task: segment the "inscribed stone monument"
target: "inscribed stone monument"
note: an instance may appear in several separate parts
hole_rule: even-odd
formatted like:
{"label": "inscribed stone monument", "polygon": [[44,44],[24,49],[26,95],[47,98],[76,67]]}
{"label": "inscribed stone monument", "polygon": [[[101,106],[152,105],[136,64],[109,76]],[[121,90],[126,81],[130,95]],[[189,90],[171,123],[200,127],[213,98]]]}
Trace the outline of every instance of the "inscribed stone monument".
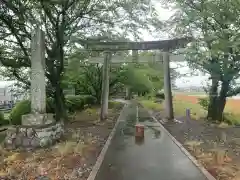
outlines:
{"label": "inscribed stone monument", "polygon": [[31,50],[32,48],[31,61],[31,113],[22,116],[22,126],[14,126],[8,129],[7,134],[5,141],[5,146],[10,149],[19,148],[29,148],[44,147],[50,145],[64,134],[63,122],[55,122],[53,114],[46,114],[46,93],[45,70],[45,58],[44,37],[44,33],[38,26],[32,35]]}

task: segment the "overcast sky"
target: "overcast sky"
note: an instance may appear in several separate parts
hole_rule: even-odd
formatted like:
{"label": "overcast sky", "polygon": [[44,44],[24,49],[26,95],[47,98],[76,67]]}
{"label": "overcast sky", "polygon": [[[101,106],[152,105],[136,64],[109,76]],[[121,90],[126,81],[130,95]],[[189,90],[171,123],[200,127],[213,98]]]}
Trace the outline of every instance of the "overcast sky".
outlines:
{"label": "overcast sky", "polygon": [[[200,75],[199,76],[183,77],[176,80],[176,85],[179,87],[198,86],[201,87],[205,85],[206,85],[207,79],[209,77]],[[172,16],[174,12],[168,9],[164,9],[159,2],[156,5],[156,9],[158,10],[159,16],[161,20],[167,20]],[[167,39],[168,35],[166,34],[162,34],[162,37],[160,37],[157,39],[151,36],[152,35],[146,32],[143,32],[143,37],[145,41],[152,40],[156,40]],[[185,67],[182,67],[177,69],[180,73],[184,74],[188,72],[190,73],[190,69],[189,69],[186,64]],[[175,67],[175,63],[171,63],[171,67]]]}

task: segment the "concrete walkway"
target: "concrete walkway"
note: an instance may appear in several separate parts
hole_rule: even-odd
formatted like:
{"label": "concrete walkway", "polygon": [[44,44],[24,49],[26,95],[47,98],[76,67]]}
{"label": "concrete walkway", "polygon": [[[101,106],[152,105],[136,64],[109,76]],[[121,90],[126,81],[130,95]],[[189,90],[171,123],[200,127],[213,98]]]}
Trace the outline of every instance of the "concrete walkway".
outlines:
{"label": "concrete walkway", "polygon": [[139,121],[145,125],[145,137],[144,142],[136,142],[134,136],[136,120],[136,105],[130,104],[125,108],[117,128],[116,134],[113,138],[102,164],[96,176],[95,180],[206,180],[206,177],[201,172],[188,158],[162,129],[157,122],[150,118],[147,112],[141,108],[139,110]]}

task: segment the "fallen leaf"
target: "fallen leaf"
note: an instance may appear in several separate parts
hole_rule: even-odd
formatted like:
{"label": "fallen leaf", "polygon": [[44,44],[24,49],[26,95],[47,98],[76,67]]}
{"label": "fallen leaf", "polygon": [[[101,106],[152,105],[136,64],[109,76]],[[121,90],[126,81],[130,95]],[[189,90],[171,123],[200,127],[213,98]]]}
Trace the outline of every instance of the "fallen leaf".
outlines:
{"label": "fallen leaf", "polygon": [[2,177],[7,176],[7,172],[1,171],[0,172],[0,177]]}
{"label": "fallen leaf", "polygon": [[21,153],[14,153],[3,160],[5,161],[3,162],[11,162],[17,160],[20,154]]}
{"label": "fallen leaf", "polygon": [[224,160],[226,162],[232,162],[232,159],[228,156],[226,156]]}
{"label": "fallen leaf", "polygon": [[217,177],[218,173],[217,172],[217,168],[215,167],[211,167],[213,168],[208,168],[207,170],[213,177]]}

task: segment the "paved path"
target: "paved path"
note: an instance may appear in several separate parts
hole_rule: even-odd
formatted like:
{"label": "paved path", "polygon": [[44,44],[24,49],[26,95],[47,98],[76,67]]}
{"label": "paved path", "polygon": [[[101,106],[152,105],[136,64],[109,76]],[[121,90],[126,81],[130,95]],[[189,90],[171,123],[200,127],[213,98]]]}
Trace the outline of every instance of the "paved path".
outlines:
{"label": "paved path", "polygon": [[139,111],[139,121],[146,125],[144,142],[135,143],[134,130],[135,130],[134,126],[136,122],[136,106],[130,103],[123,111],[116,133],[112,140],[112,144],[110,145],[99,171],[98,172],[95,180],[206,180],[205,176],[200,171],[187,157],[169,137],[161,128],[157,122],[150,118],[146,111],[140,108]]}

